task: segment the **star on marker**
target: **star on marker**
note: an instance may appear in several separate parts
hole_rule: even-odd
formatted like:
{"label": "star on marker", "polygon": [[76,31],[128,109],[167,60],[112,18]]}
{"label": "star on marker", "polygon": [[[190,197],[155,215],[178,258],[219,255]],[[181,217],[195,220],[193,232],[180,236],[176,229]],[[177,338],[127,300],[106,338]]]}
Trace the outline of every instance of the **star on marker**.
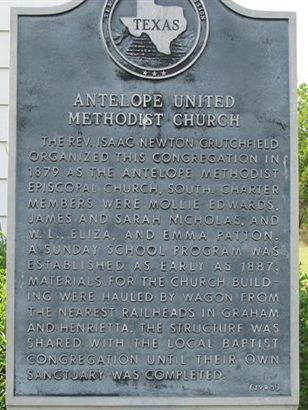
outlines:
{"label": "star on marker", "polygon": [[166,71],[164,69],[164,72],[163,70],[161,74],[164,76],[166,75]]}
{"label": "star on marker", "polygon": [[157,76],[157,72],[155,71],[151,74],[153,74],[153,76]]}
{"label": "star on marker", "polygon": [[143,74],[146,75],[149,73],[147,71],[143,71]]}

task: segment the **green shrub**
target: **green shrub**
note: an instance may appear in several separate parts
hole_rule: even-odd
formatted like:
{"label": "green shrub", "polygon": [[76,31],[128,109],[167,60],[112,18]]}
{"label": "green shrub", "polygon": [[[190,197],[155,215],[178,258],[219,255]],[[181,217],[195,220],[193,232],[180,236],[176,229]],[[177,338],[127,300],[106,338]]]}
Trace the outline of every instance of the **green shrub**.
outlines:
{"label": "green shrub", "polygon": [[7,293],[6,286],[6,239],[4,235],[0,231],[0,410],[6,410],[5,401],[5,376],[6,354],[6,297]]}
{"label": "green shrub", "polygon": [[5,376],[6,354],[6,293],[7,295],[6,288],[6,273],[5,269],[0,269],[0,410],[6,410],[5,401]]}
{"label": "green shrub", "polygon": [[4,234],[0,232],[0,269],[6,269],[6,238]]}
{"label": "green shrub", "polygon": [[301,404],[299,410],[308,410],[308,271],[300,274],[300,384]]}

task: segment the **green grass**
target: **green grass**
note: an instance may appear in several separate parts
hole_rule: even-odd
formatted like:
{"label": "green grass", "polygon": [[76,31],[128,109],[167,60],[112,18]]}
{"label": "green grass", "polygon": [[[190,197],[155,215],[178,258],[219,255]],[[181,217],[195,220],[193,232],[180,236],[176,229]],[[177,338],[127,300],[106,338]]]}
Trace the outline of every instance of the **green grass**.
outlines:
{"label": "green grass", "polygon": [[306,230],[301,232],[300,237],[301,241],[300,242],[300,253],[301,271],[303,273],[308,273],[308,230],[307,232]]}
{"label": "green grass", "polygon": [[302,272],[308,272],[308,244],[304,242],[301,242],[300,247],[300,260],[302,267]]}

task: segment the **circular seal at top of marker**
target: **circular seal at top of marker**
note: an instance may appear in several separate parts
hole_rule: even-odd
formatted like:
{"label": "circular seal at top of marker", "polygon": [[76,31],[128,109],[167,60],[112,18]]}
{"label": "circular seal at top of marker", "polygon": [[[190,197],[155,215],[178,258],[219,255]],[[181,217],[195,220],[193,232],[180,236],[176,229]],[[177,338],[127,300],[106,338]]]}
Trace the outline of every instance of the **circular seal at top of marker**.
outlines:
{"label": "circular seal at top of marker", "polygon": [[123,69],[132,74],[139,77],[158,80],[175,76],[185,71],[195,63],[205,48],[208,39],[209,25],[207,11],[202,0],[107,0],[103,9],[101,21],[101,32],[103,41],[111,58]]}

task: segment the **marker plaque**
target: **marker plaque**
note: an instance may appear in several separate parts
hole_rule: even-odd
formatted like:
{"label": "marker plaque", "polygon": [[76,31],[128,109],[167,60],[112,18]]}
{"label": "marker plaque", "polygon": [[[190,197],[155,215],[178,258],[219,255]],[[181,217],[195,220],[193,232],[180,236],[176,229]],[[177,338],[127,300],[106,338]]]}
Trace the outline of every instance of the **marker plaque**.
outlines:
{"label": "marker plaque", "polygon": [[8,409],[161,409],[256,409],[297,409],[297,225],[296,104],[294,14],[247,11],[229,0],[77,0],[57,8],[14,9],[12,16],[12,89],[10,155],[8,390]]}

